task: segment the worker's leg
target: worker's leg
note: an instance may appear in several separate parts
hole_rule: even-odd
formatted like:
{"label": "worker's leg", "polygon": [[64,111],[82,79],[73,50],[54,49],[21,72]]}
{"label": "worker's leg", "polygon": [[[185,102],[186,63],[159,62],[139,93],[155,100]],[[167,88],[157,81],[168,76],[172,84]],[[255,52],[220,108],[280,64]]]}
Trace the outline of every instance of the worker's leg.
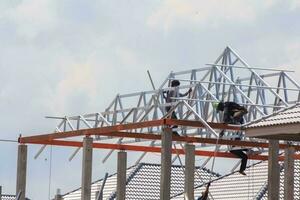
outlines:
{"label": "worker's leg", "polygon": [[245,171],[247,164],[248,157],[247,154],[245,154],[242,150],[241,152],[241,160],[242,158],[241,163],[240,172],[241,172]]}
{"label": "worker's leg", "polygon": [[[178,119],[176,115],[175,111],[173,111],[171,117],[171,119],[173,119],[177,120]],[[171,128],[177,128],[179,126],[175,125]]]}
{"label": "worker's leg", "polygon": [[227,107],[224,108],[223,118],[223,122],[227,124],[230,124],[232,120],[231,121],[231,117],[229,111]]}
{"label": "worker's leg", "polygon": [[241,158],[241,161],[240,172],[244,172],[245,168],[246,170],[248,156],[243,151],[238,149],[239,150],[231,150],[230,152],[240,158]]}

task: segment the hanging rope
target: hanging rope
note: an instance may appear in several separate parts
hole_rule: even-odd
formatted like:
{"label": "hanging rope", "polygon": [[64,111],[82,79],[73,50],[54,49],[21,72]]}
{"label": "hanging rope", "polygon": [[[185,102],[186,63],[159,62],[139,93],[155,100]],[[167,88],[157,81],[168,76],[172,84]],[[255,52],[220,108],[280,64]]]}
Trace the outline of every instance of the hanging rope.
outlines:
{"label": "hanging rope", "polygon": [[219,149],[218,147],[219,141],[220,136],[219,138],[218,136],[216,143],[216,145],[213,158],[211,169],[210,180],[209,182],[211,182],[212,174],[214,167],[216,155]]}
{"label": "hanging rope", "polygon": [[50,198],[51,186],[52,171],[52,145],[50,146],[49,161],[49,175],[48,180],[49,178],[48,187],[48,199],[51,200]]}

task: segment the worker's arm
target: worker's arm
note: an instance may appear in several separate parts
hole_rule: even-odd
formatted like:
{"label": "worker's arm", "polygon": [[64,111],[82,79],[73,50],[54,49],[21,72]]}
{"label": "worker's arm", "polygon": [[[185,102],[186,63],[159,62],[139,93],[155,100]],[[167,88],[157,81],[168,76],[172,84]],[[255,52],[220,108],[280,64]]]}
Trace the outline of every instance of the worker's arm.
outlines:
{"label": "worker's arm", "polygon": [[208,183],[206,187],[206,189],[202,197],[203,200],[207,200],[209,192],[210,183]]}
{"label": "worker's arm", "polygon": [[179,96],[182,97],[186,96],[193,91],[192,90],[191,87],[187,92],[183,94],[179,93]]}

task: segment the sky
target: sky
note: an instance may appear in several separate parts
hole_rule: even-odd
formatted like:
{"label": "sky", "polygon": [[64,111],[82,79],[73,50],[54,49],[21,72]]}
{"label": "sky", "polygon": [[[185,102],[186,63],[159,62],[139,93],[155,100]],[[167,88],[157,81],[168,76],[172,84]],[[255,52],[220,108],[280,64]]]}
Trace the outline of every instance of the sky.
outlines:
{"label": "sky", "polygon": [[[57,116],[76,115],[103,111],[117,93],[121,94],[152,89],[146,71],[150,70],[155,84],[159,86],[170,71],[178,71],[201,67],[213,62],[228,44],[253,67],[268,67],[295,70],[293,77],[297,78],[300,74],[300,0],[243,0],[212,0],[208,1],[200,0],[151,0],[125,0],[121,1],[85,0],[0,0],[0,122],[0,139],[9,139],[16,140],[19,134],[30,135],[52,132],[57,124],[55,120],[45,119],[45,116]],[[32,199],[45,200],[53,197],[57,188],[61,188],[63,194],[80,186],[81,177],[81,156],[77,155],[72,162],[67,161],[74,149],[52,147],[53,160],[50,177],[49,147],[45,150],[37,160],[32,159],[40,147],[29,145],[27,183],[27,196]],[[17,147],[16,143],[2,143],[0,145],[0,183],[3,187],[3,193],[15,193]],[[95,151],[94,156],[93,180],[102,178],[106,171],[112,173],[116,171],[116,164],[113,158],[104,164],[100,163],[106,152]],[[52,178],[49,191],[49,177]]]}

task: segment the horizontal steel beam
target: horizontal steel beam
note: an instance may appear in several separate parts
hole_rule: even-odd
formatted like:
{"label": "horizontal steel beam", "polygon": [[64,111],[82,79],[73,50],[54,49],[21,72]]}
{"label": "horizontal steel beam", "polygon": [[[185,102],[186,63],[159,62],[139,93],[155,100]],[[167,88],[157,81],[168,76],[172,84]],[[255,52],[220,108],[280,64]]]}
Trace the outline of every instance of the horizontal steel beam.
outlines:
{"label": "horizontal steel beam", "polygon": [[[50,140],[64,138],[82,136],[87,135],[114,136],[112,132],[116,132],[124,130],[129,130],[149,127],[160,126],[168,126],[175,125],[189,127],[195,127],[200,128],[205,126],[202,123],[198,121],[184,120],[162,119],[156,120],[141,122],[125,124],[95,128],[83,129],[64,132],[47,134],[31,136],[27,137],[20,137],[19,140],[20,143],[26,143],[30,141],[35,141]],[[208,123],[210,127],[217,129],[240,130],[240,126],[236,126],[228,125],[220,123]]]}
{"label": "horizontal steel beam", "polygon": [[211,66],[231,67],[235,68],[250,69],[262,70],[269,71],[276,71],[283,72],[281,71],[288,72],[296,72],[292,70],[279,69],[271,68],[266,68],[250,67],[240,66],[232,65],[216,64],[210,63],[205,64]]}
{"label": "horizontal steel beam", "polygon": [[299,88],[292,88],[280,87],[276,87],[261,85],[257,85],[241,84],[236,83],[222,82],[207,81],[203,81],[188,79],[183,79],[169,78],[169,80],[178,80],[184,82],[202,83],[212,84],[225,85],[230,85],[237,86],[248,87],[262,89],[273,89],[286,90],[295,91],[299,91]]}
{"label": "horizontal steel beam", "polygon": [[[145,152],[160,153],[162,148],[158,147],[145,146],[131,145],[115,144],[99,143],[93,143],[93,148],[98,149],[96,148],[103,149],[110,149],[121,150],[134,151]],[[82,147],[83,143],[82,142],[74,141],[73,141],[52,140],[52,141],[30,142],[32,144],[39,144],[50,145],[61,146],[78,147]],[[209,151],[199,150],[195,150],[195,155],[200,156],[214,157],[231,158],[235,158],[237,157],[228,152],[219,152]],[[249,160],[250,159],[257,160],[268,160],[268,155],[248,155]],[[172,149],[172,154],[181,154],[181,155],[185,154],[185,150],[183,149],[179,149],[175,148],[177,149]],[[295,153],[294,158],[298,160],[300,159],[300,155],[296,154]],[[284,156],[280,156],[278,160],[284,160]]]}
{"label": "horizontal steel beam", "polygon": [[[37,143],[47,141],[51,141],[55,139],[59,139],[64,138],[78,136],[91,135],[108,136],[112,137],[129,138],[141,139],[152,140],[161,140],[161,135],[156,134],[144,133],[136,133],[124,132],[116,130],[110,131],[103,131],[103,129],[108,127],[104,127],[102,128],[88,129],[82,130],[65,132],[34,136],[24,137],[19,138],[19,143],[30,143],[34,142]],[[268,143],[247,141],[231,140],[219,139],[219,145],[232,145],[253,148],[255,147],[268,148]],[[216,138],[206,138],[186,136],[173,136],[173,141],[181,142],[194,143],[216,144],[217,140]],[[194,126],[199,125],[199,122],[196,122],[184,120],[179,120],[165,119],[165,124],[170,124],[185,125]],[[228,129],[235,129],[239,131],[240,127],[231,127],[224,124],[214,123],[213,126],[211,122],[211,127],[223,129],[227,128]],[[280,149],[284,149],[288,146],[285,144],[280,144]],[[295,146],[295,150],[300,150],[300,146]],[[159,120],[155,120],[155,123],[158,123]],[[119,125],[111,126],[112,127],[116,127]]]}

